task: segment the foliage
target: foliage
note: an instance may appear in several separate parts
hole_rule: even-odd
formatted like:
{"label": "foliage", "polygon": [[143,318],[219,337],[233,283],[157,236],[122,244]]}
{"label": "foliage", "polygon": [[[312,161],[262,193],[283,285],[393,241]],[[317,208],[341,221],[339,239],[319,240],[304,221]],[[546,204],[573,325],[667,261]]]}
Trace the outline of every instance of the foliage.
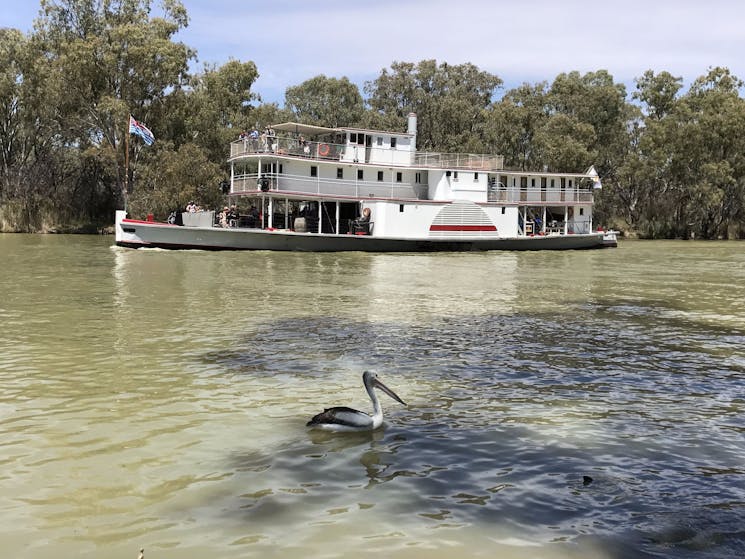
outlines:
{"label": "foliage", "polygon": [[375,128],[396,129],[405,129],[407,116],[411,112],[416,113],[418,119],[417,146],[425,150],[434,149],[447,152],[460,152],[483,148],[483,143],[478,139],[473,141],[482,118],[482,111],[489,106],[496,91],[502,84],[502,80],[494,75],[480,70],[472,64],[450,65],[446,63],[437,64],[436,60],[424,60],[417,64],[405,62],[394,62],[389,70],[384,68],[376,80],[367,83],[365,89],[372,112],[368,120]]}
{"label": "foliage", "polygon": [[310,124],[330,127],[349,126],[359,124],[364,110],[363,100],[358,88],[345,77],[338,79],[319,75],[296,86],[287,89],[285,94],[286,106],[293,114],[293,120]]}
{"label": "foliage", "polygon": [[184,143],[176,150],[165,150],[158,154],[157,163],[143,166],[143,174],[137,178],[138,186],[131,199],[130,210],[134,215],[144,216],[152,212],[158,219],[165,220],[172,210],[183,210],[190,201],[196,201],[205,208],[214,209],[222,205],[222,194],[218,186],[224,175],[219,164],[210,160],[207,151],[194,143]]}
{"label": "foliage", "polygon": [[[745,102],[741,96],[743,83],[726,68],[712,67],[684,92],[683,79],[666,72],[644,71],[631,95],[606,71],[560,73],[552,82],[525,83],[498,96],[503,80],[468,63],[453,65],[432,60],[394,62],[361,90],[347,78],[316,76],[286,90],[284,107],[262,101],[252,90],[260,73],[254,62],[233,60],[192,73],[188,66],[197,53],[175,38],[188,24],[188,13],[178,0],[40,0],[40,13],[32,33],[0,28],[0,229],[38,231],[110,223],[114,209],[127,202],[130,212],[140,217],[152,212],[161,218],[192,200],[210,209],[225,203],[217,185],[228,177],[227,149],[241,131],[292,120],[332,127],[349,126],[405,131],[409,112],[418,114],[417,147],[422,150],[503,154],[507,168],[581,172],[594,164],[603,179],[604,189],[597,194],[595,222],[611,224],[646,237],[745,237]],[[126,131],[129,113],[147,124],[156,134],[156,143],[148,148]]]}

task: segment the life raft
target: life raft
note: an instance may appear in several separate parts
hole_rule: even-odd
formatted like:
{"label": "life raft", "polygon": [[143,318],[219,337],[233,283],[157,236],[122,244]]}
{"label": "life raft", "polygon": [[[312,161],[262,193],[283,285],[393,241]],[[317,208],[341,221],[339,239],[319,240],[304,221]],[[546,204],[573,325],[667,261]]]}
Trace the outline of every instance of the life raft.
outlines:
{"label": "life raft", "polygon": [[318,148],[318,152],[319,156],[324,157],[328,156],[330,153],[330,146],[327,144],[319,144]]}

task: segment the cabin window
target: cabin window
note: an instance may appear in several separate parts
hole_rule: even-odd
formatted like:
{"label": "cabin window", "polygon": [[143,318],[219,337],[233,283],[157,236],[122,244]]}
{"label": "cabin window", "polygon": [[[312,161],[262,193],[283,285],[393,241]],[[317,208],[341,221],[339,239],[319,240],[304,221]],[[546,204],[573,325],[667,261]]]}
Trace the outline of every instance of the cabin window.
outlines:
{"label": "cabin window", "polygon": [[405,208],[404,204],[400,204],[399,207],[399,212],[402,213],[404,212],[404,206]]}
{"label": "cabin window", "polygon": [[542,189],[546,189],[547,183],[547,179],[546,177],[542,177],[541,180],[541,187]]}
{"label": "cabin window", "polygon": [[365,135],[363,134],[358,134],[357,139],[357,144],[360,145],[364,145],[365,143]]}
{"label": "cabin window", "polygon": [[377,176],[377,180],[381,182],[384,180],[384,176],[383,171],[378,171]]}
{"label": "cabin window", "polygon": [[553,177],[550,182],[550,186],[551,188],[555,188],[555,180]]}
{"label": "cabin window", "polygon": [[397,172],[396,175],[396,182],[398,183],[402,182],[402,172]]}
{"label": "cabin window", "polygon": [[337,168],[337,172],[336,175],[337,179],[343,179],[343,168]]}
{"label": "cabin window", "polygon": [[417,184],[421,184],[421,173],[417,172],[416,174],[415,172],[415,183]]}
{"label": "cabin window", "polygon": [[391,137],[390,144],[391,149],[395,149],[397,145],[397,138],[393,137]]}
{"label": "cabin window", "polygon": [[474,172],[474,182],[478,182],[479,178],[479,174],[478,172]]}
{"label": "cabin window", "polygon": [[532,178],[531,181],[531,188],[535,188],[536,184],[535,178]]}
{"label": "cabin window", "polygon": [[504,207],[502,207],[501,210],[502,215],[505,215],[506,213],[506,208]]}
{"label": "cabin window", "polygon": [[383,143],[383,138],[381,137],[376,137],[376,142],[377,146],[382,147]]}
{"label": "cabin window", "polygon": [[516,180],[513,176],[512,185],[514,188],[516,185]]}
{"label": "cabin window", "polygon": [[579,214],[580,216],[584,215],[584,208],[580,208],[579,210]]}
{"label": "cabin window", "polygon": [[568,184],[570,189],[571,187],[572,189],[572,181],[570,178]]}
{"label": "cabin window", "polygon": [[355,133],[351,133],[350,136],[350,143],[353,144],[357,143],[357,134]]}
{"label": "cabin window", "polygon": [[317,170],[318,172],[317,166],[311,166],[310,169],[310,176],[313,177],[317,177],[318,175]]}
{"label": "cabin window", "polygon": [[458,171],[453,171],[453,179],[454,181],[458,181]]}
{"label": "cabin window", "polygon": [[520,180],[520,187],[523,189],[527,188],[527,177],[521,177]]}
{"label": "cabin window", "polygon": [[560,180],[560,184],[562,189],[565,189],[566,187],[566,180],[563,176]]}
{"label": "cabin window", "polygon": [[357,172],[357,179],[359,180],[363,180],[363,171],[362,169],[358,169]]}
{"label": "cabin window", "polygon": [[279,173],[282,174],[283,172],[283,164],[279,164]]}

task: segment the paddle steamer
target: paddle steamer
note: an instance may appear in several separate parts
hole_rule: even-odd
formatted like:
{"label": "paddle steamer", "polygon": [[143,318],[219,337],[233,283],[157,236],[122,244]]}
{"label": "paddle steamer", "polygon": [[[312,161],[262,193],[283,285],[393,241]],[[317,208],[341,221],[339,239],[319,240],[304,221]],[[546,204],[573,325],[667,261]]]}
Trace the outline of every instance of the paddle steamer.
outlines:
{"label": "paddle steamer", "polygon": [[285,122],[268,128],[262,133],[245,134],[230,146],[231,173],[228,196],[239,206],[242,217],[221,225],[213,212],[183,213],[179,224],[130,219],[120,210],[116,216],[116,243],[121,246],[229,250],[360,251],[440,251],[582,249],[616,246],[615,233],[593,230],[592,212],[594,190],[601,184],[593,166],[583,173],[528,172],[505,169],[501,155],[420,152],[416,150],[417,116],[410,113],[406,132],[388,132],[347,127],[332,128]]}

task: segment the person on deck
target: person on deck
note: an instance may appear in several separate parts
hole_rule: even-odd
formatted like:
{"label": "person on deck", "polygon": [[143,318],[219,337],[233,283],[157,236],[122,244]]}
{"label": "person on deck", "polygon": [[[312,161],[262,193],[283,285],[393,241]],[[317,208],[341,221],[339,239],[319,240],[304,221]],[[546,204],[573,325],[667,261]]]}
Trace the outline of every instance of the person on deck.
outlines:
{"label": "person on deck", "polygon": [[226,205],[221,213],[220,211],[219,218],[219,222],[220,226],[224,228],[228,228],[229,226],[228,218],[229,210],[229,209]]}
{"label": "person on deck", "polygon": [[236,227],[240,216],[236,205],[234,203],[230,208],[227,216],[227,220],[230,227]]}
{"label": "person on deck", "polygon": [[363,209],[362,214],[358,219],[354,220],[352,225],[353,233],[358,234],[370,235],[371,213],[371,209],[367,207]]}

